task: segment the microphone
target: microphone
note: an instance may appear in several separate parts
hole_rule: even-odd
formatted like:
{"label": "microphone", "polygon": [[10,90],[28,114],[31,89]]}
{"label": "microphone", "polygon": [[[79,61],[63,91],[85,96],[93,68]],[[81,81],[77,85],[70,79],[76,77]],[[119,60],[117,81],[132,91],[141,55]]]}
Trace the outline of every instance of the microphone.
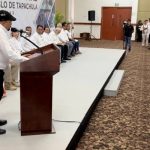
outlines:
{"label": "microphone", "polygon": [[20,32],[20,34],[24,33],[28,33],[28,31],[25,31],[22,29],[19,30],[19,29],[12,27],[11,30],[13,32]]}
{"label": "microphone", "polygon": [[28,31],[23,31],[25,30],[21,29],[19,30],[20,34],[24,33],[28,33]]}

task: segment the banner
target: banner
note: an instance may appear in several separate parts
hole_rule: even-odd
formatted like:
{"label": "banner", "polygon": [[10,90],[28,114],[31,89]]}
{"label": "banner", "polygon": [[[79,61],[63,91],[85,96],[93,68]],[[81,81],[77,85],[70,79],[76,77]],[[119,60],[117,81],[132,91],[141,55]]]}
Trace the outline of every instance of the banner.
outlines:
{"label": "banner", "polygon": [[36,27],[36,26],[40,24],[41,25],[45,26],[54,27],[55,9],[55,0],[0,0],[0,10],[6,10],[10,12],[17,20],[13,22],[13,24],[12,26],[17,28],[20,29],[25,29],[26,26],[31,26],[34,30]]}

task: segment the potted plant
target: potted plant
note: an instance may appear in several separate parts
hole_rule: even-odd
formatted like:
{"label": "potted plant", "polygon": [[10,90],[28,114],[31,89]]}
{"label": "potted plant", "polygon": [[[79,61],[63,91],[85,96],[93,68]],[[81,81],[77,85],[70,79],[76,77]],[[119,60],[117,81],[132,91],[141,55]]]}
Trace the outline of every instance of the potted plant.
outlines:
{"label": "potted plant", "polygon": [[55,17],[55,27],[58,23],[62,23],[64,21],[64,17],[61,12],[56,12]]}

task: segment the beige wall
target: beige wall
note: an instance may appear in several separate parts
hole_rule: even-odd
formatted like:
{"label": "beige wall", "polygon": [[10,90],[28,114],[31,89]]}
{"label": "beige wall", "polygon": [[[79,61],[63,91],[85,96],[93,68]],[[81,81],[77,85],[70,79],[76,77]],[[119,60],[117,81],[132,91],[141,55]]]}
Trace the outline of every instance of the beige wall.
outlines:
{"label": "beige wall", "polygon": [[150,0],[139,0],[138,13],[138,20],[140,20],[144,21],[146,19],[150,18]]}
{"label": "beige wall", "polygon": [[65,18],[66,21],[66,19],[68,15],[67,16],[68,12],[68,0],[57,0],[55,1],[56,3],[55,8],[56,6],[56,11],[61,12]]}
{"label": "beige wall", "polygon": [[[132,11],[131,20],[134,25],[137,21],[138,2],[138,0],[74,0],[74,7],[75,5],[74,12],[74,22],[85,23],[89,23],[88,18],[88,11],[91,10],[95,10],[95,21],[92,23],[101,23],[102,13],[102,7],[115,7],[115,5],[118,5],[120,7],[132,7]],[[90,25],[91,24],[87,25],[76,24],[75,27],[75,37],[80,37],[80,33],[85,32],[90,32]],[[101,26],[99,25],[93,25],[93,28],[92,33],[95,38],[100,39],[101,33]],[[133,39],[134,41],[135,35],[135,31],[132,37]]]}

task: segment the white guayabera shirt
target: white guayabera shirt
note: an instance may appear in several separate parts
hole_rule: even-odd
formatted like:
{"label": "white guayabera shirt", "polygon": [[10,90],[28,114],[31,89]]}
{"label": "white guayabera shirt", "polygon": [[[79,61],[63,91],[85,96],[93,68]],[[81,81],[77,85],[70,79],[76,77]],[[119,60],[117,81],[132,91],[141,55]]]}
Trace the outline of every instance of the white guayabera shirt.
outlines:
{"label": "white guayabera shirt", "polygon": [[14,51],[13,50],[11,47],[9,39],[8,31],[0,24],[0,69],[4,70],[8,64],[9,62],[9,60],[11,60],[18,63],[23,61],[28,60],[28,58],[21,56]]}
{"label": "white guayabera shirt", "polygon": [[10,40],[10,44],[13,50],[20,55],[22,55],[20,54],[24,52],[24,51],[22,46],[20,40],[15,38],[16,37],[12,37]]}
{"label": "white guayabera shirt", "polygon": [[30,38],[32,42],[34,42],[37,46],[42,47],[46,45],[47,45],[47,43],[44,39],[43,35],[41,35],[36,32],[30,37],[32,38]]}

